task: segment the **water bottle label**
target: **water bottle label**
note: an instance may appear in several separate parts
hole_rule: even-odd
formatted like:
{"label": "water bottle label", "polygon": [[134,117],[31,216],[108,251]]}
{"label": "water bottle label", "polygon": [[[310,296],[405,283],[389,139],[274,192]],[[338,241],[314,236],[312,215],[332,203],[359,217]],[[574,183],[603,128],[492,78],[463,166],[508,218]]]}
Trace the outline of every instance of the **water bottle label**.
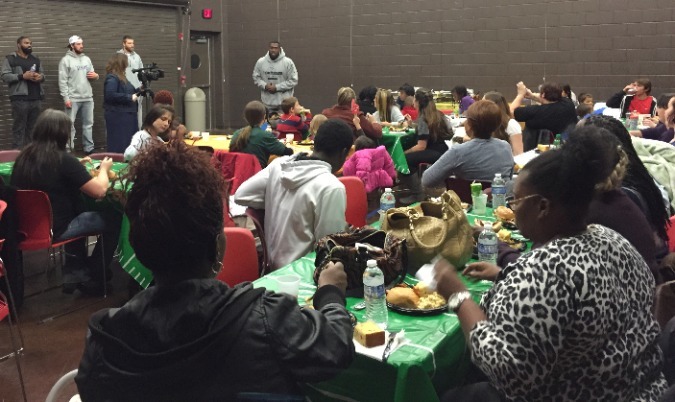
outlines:
{"label": "water bottle label", "polygon": [[494,195],[498,194],[496,195],[506,194],[506,187],[500,186],[497,187],[493,186],[492,189],[492,194]]}
{"label": "water bottle label", "polygon": [[493,254],[496,256],[498,252],[498,247],[497,243],[492,242],[490,243],[479,243],[477,246],[479,256],[480,255],[488,255],[486,254],[493,255]]}
{"label": "water bottle label", "polygon": [[395,203],[380,203],[380,210],[387,211],[387,210],[395,207]]}
{"label": "water bottle label", "polygon": [[383,299],[385,296],[385,288],[383,283],[382,285],[372,286],[364,286],[364,298],[369,299]]}

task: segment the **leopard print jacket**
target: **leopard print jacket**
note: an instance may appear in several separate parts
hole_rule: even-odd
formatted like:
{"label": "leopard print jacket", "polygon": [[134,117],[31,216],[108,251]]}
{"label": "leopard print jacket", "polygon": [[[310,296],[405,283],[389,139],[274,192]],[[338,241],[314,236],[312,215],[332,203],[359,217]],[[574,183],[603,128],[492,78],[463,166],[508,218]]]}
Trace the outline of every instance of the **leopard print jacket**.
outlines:
{"label": "leopard print jacket", "polygon": [[489,320],[477,324],[470,334],[473,361],[490,379],[492,384],[509,400],[550,401],[656,401],[668,388],[661,370],[662,355],[657,343],[660,330],[650,310],[654,294],[654,280],[645,262],[628,241],[612,230],[599,225],[590,225],[586,231],[576,236],[555,240],[522,256],[503,270],[493,288],[485,294],[481,304]]}

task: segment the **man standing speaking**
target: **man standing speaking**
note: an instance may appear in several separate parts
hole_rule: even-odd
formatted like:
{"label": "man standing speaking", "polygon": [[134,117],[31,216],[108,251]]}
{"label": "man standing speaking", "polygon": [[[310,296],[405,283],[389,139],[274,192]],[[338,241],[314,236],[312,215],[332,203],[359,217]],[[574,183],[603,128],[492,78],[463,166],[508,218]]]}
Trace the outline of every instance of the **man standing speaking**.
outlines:
{"label": "man standing speaking", "polygon": [[269,42],[269,50],[266,55],[258,59],[254,67],[253,76],[254,83],[261,91],[261,100],[267,109],[268,115],[274,112],[280,113],[280,105],[284,99],[293,96],[294,88],[298,83],[298,74],[295,65],[291,59],[286,56],[278,41]]}

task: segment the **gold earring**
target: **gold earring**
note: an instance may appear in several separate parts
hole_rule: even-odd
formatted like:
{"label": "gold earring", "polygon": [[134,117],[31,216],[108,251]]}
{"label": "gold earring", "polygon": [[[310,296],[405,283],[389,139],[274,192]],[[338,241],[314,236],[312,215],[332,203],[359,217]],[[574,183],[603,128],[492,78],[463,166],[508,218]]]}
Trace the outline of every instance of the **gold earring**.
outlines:
{"label": "gold earring", "polygon": [[213,264],[211,270],[214,274],[216,277],[222,269],[223,268],[223,264],[221,261],[217,261],[218,267],[219,265],[218,269],[215,269]]}

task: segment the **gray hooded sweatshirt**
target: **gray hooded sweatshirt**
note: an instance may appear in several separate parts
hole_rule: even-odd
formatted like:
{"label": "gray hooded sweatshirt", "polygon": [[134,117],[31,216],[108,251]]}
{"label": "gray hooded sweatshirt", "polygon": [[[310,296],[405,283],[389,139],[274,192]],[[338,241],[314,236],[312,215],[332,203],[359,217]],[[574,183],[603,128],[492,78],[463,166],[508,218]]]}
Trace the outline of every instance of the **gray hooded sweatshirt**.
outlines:
{"label": "gray hooded sweatshirt", "polygon": [[93,97],[92,88],[86,76],[86,73],[95,71],[91,61],[88,56],[81,54],[77,55],[74,51],[69,50],[59,63],[59,89],[64,102],[70,101],[80,101],[91,100]]}
{"label": "gray hooded sweatshirt", "polygon": [[[286,56],[282,47],[279,55],[275,61],[271,59],[268,52],[256,62],[253,72],[253,79],[254,83],[261,91],[261,101],[267,106],[279,106],[284,99],[293,96],[294,88],[298,83],[298,75],[297,70],[292,60]],[[277,92],[273,94],[265,91],[265,87],[268,83],[272,83],[276,85]]]}

